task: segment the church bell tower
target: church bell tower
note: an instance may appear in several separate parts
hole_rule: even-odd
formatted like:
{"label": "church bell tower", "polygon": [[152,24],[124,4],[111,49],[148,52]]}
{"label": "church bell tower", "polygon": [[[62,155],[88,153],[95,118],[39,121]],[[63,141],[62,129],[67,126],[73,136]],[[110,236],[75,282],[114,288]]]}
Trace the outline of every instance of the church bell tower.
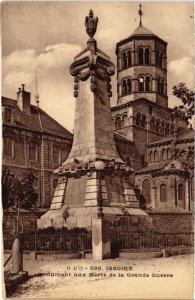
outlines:
{"label": "church bell tower", "polygon": [[128,37],[118,42],[116,46],[117,64],[118,73],[117,76],[117,105],[142,98],[147,99],[155,103],[168,108],[167,87],[167,56],[166,51],[167,43],[153,33],[142,25],[142,10],[140,5],[139,13],[140,19],[139,25],[133,33]]}

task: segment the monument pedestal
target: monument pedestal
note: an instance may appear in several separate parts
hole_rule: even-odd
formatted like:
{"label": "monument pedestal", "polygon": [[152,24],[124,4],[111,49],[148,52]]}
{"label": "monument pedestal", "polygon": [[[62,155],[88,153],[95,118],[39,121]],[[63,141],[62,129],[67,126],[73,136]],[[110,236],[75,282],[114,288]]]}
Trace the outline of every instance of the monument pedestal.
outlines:
{"label": "monument pedestal", "polygon": [[111,254],[110,237],[110,222],[104,219],[99,218],[97,219],[93,219],[92,222],[92,243],[93,259],[96,260],[100,260],[110,258]]}

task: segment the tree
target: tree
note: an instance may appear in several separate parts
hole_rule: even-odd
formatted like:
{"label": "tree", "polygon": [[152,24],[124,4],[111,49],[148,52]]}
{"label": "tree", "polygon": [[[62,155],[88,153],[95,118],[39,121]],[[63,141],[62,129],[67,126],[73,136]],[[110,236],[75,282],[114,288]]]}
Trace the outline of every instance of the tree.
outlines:
{"label": "tree", "polygon": [[179,83],[178,85],[173,87],[173,95],[175,96],[182,101],[182,104],[178,106],[175,106],[173,110],[173,115],[174,117],[178,116],[181,117],[187,121],[190,119],[191,119],[194,114],[194,91],[191,90],[186,87],[185,83]]}
{"label": "tree", "polygon": [[4,171],[3,169],[2,180],[2,197],[3,209],[8,208],[10,207],[18,209],[22,208],[27,209],[34,207],[37,203],[38,195],[35,191],[33,185],[36,179],[33,169],[29,168],[22,173],[21,175],[17,176],[10,173],[10,172],[6,167]]}

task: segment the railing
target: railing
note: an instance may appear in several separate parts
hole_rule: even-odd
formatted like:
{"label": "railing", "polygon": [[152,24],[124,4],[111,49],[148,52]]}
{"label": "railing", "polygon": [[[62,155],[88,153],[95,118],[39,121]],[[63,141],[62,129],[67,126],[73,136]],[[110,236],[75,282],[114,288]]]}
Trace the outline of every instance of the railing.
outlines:
{"label": "railing", "polygon": [[194,243],[194,233],[154,233],[150,234],[138,233],[130,233],[116,232],[112,231],[111,236],[111,245],[112,249],[119,250],[129,250],[138,252],[147,251],[157,251],[163,249],[177,247],[193,247]]}
{"label": "railing", "polygon": [[[23,251],[47,252],[60,252],[67,253],[78,252],[92,249],[92,238],[91,234],[68,234],[66,235],[21,235],[21,243]],[[11,236],[8,235],[4,237],[4,250],[11,250],[14,238],[15,237]]]}

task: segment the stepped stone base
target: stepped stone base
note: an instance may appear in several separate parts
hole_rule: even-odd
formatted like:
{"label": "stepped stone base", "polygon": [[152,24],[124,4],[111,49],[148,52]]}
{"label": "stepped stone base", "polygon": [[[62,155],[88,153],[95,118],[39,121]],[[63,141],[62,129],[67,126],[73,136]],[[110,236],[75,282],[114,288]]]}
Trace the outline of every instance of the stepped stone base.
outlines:
{"label": "stepped stone base", "polygon": [[[92,219],[96,219],[99,211],[98,206],[88,207],[72,207],[64,206],[58,210],[50,210],[40,218],[37,222],[38,229],[46,228],[52,226],[56,228],[68,227],[69,228],[80,227],[80,228],[84,227],[90,229],[92,228]],[[125,206],[121,207],[110,206],[108,207],[103,207],[104,219],[111,222],[114,222],[115,218],[119,218],[124,215],[123,211],[128,214],[128,217],[142,217],[148,219],[148,214],[142,210],[138,208],[130,208]],[[65,210],[68,218],[64,219],[64,212]]]}

